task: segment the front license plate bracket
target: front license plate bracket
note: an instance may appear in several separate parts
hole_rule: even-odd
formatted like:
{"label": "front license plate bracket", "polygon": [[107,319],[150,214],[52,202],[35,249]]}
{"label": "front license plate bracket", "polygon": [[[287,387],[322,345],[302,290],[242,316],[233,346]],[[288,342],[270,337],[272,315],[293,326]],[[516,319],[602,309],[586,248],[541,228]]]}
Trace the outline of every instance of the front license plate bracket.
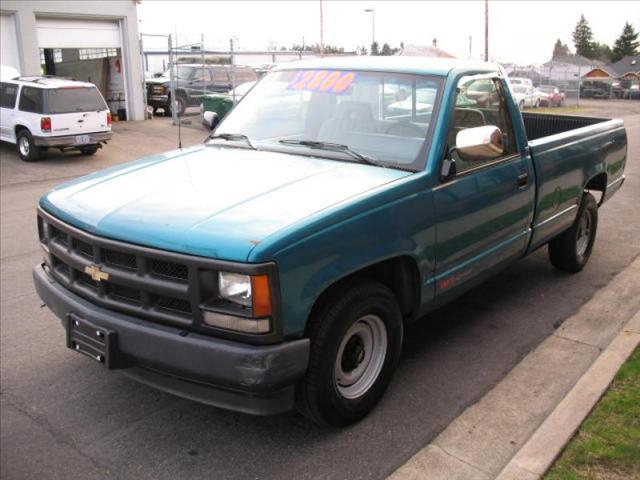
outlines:
{"label": "front license plate bracket", "polygon": [[110,369],[116,368],[117,346],[117,332],[101,327],[73,313],[69,313],[66,319],[67,347],[92,359]]}

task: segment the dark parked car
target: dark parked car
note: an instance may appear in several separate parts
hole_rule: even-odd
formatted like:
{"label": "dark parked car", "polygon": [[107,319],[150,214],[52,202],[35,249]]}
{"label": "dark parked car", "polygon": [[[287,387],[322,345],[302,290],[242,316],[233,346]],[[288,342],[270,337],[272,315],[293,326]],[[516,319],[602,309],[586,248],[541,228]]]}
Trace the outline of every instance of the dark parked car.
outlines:
{"label": "dark parked car", "polygon": [[[232,88],[231,66],[224,65],[180,64],[175,68],[176,82],[176,96],[178,115],[183,115],[187,107],[201,105],[204,95],[209,93],[226,92]],[[146,80],[147,102],[155,111],[159,108],[163,108],[165,115],[170,115],[172,98],[170,76],[170,71],[168,70],[159,77]],[[235,85],[257,80],[257,76],[254,70],[247,66],[235,66]]]}

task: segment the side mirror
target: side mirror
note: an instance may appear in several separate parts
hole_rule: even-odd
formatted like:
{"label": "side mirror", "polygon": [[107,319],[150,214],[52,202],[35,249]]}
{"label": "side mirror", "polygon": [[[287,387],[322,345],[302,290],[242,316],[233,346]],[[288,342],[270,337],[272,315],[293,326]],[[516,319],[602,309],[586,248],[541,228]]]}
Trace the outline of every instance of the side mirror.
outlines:
{"label": "side mirror", "polygon": [[202,124],[210,130],[212,131],[216,128],[220,121],[218,114],[216,112],[208,111],[203,112],[203,119]]}
{"label": "side mirror", "polygon": [[465,161],[483,161],[495,159],[503,155],[504,151],[503,138],[502,132],[498,127],[491,125],[469,128],[458,131],[456,138],[456,150],[460,158]]}

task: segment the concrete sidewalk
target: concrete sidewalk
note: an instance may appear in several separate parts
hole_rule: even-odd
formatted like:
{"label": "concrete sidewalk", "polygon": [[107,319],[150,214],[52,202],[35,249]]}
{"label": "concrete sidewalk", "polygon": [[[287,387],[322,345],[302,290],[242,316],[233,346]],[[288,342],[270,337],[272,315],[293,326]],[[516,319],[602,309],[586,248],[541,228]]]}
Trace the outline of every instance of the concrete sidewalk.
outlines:
{"label": "concrete sidewalk", "polygon": [[565,321],[558,330],[524,358],[507,376],[478,402],[467,409],[430,444],[421,450],[389,477],[393,480],[426,479],[469,480],[477,479],[528,480],[539,478],[550,465],[608,386],[618,369],[640,340],[640,261],[639,257],[602,289],[574,315]]}

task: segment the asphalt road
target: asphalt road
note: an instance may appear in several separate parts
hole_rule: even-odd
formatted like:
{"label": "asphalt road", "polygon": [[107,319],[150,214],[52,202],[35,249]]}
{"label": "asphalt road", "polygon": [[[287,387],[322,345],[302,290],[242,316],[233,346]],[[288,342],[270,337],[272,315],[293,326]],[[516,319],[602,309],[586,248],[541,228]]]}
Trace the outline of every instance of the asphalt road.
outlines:
{"label": "asphalt road", "polygon": [[[6,144],[0,145],[1,266],[0,341],[0,476],[5,480],[25,478],[248,479],[254,478],[329,479],[383,478],[438,434],[449,422],[488,391],[522,358],[640,253],[640,102],[610,105],[601,101],[600,115],[624,114],[629,138],[627,181],[621,191],[601,209],[597,242],[588,267],[578,275],[561,274],[552,268],[543,248],[408,330],[400,367],[382,403],[366,420],[345,430],[319,429],[296,414],[259,418],[220,410],[161,393],[103,368],[66,349],[60,322],[41,304],[31,284],[30,269],[40,258],[35,229],[35,205],[40,194],[64,179],[150,153],[167,150],[175,145],[174,132],[164,120],[116,125],[116,140],[90,159],[74,154],[52,155],[38,164],[23,164]],[[199,129],[183,129],[183,144],[192,144],[205,135]]]}

